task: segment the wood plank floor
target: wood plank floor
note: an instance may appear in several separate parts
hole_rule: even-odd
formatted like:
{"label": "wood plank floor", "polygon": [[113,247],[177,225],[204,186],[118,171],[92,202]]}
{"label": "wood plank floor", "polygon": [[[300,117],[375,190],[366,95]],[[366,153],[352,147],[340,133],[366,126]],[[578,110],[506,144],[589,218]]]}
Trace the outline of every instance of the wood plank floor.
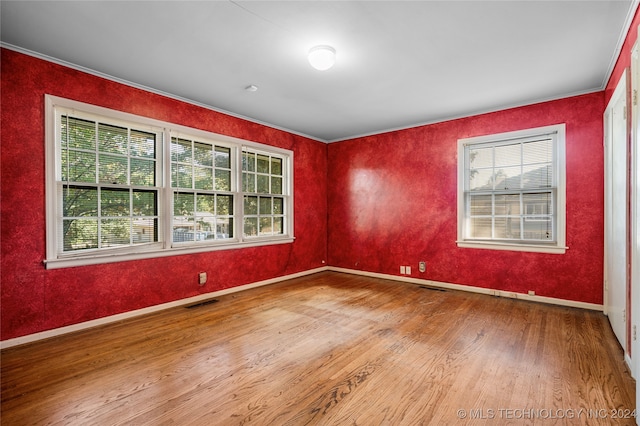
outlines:
{"label": "wood plank floor", "polygon": [[415,285],[332,272],[325,272],[217,298],[218,302],[188,309],[181,307],[77,333],[4,350],[1,354],[1,423],[9,425],[301,425],[592,424],[636,424],[630,412],[635,408],[635,384],[624,364],[622,353],[603,313],[454,291],[440,291]]}

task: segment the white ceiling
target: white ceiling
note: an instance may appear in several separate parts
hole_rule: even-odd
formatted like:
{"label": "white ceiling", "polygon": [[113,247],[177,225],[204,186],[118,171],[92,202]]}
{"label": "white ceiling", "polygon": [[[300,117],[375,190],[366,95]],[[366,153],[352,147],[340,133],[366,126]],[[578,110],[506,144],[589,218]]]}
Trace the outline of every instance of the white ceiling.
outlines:
{"label": "white ceiling", "polygon": [[[0,2],[0,39],[4,47],[32,53],[121,81],[326,142],[345,139],[604,89],[638,1],[199,1],[4,1]],[[330,44],[337,50],[337,64],[324,73],[311,68],[305,57],[308,50],[316,44]],[[251,83],[259,88],[254,93],[244,90]]]}

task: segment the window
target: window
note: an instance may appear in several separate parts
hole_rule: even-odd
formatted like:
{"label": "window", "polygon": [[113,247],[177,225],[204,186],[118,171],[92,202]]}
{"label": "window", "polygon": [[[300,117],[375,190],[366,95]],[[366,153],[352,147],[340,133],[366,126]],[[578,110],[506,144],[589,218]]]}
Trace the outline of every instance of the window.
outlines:
{"label": "window", "polygon": [[293,242],[292,164],[294,154],[290,151],[201,131],[50,96],[46,96],[47,248],[46,268],[54,268],[268,244]]}
{"label": "window", "polygon": [[458,140],[458,246],[465,247],[560,253],[565,252],[565,125],[556,125],[520,131]]}

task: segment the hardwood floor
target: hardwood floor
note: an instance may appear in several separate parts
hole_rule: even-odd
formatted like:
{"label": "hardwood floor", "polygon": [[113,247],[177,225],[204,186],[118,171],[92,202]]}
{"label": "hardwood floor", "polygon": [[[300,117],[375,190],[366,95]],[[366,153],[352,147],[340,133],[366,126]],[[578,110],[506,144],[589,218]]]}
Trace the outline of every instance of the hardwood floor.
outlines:
{"label": "hardwood floor", "polygon": [[3,425],[294,425],[545,424],[636,424],[631,412],[635,407],[635,384],[624,364],[622,353],[603,313],[454,291],[440,291],[415,285],[339,273],[326,272],[217,298],[218,302],[191,308],[177,308],[107,326],[4,350],[1,354],[1,421]]}

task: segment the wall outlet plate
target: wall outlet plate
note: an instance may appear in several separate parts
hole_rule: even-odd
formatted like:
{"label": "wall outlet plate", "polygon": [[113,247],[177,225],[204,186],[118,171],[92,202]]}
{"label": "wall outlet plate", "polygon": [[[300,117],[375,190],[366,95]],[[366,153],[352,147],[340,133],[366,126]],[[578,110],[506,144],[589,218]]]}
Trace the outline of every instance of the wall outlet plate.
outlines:
{"label": "wall outlet plate", "polygon": [[421,261],[420,263],[419,261],[419,270],[422,274],[423,273],[426,271],[426,263],[425,261]]}
{"label": "wall outlet plate", "polygon": [[200,285],[204,285],[207,281],[207,274],[206,272],[203,272],[199,273],[199,283]]}

